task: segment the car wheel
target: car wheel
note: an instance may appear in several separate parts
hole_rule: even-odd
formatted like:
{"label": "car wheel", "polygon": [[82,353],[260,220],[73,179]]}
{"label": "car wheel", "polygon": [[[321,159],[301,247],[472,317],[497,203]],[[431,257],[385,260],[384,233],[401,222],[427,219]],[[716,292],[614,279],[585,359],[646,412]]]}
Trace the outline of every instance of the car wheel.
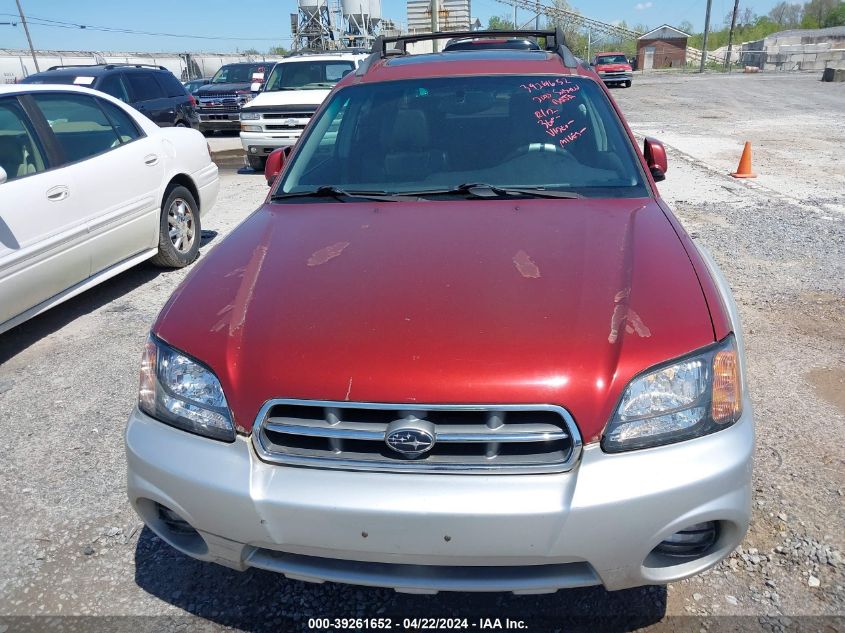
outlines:
{"label": "car wheel", "polygon": [[166,193],[164,203],[161,208],[158,252],[151,260],[154,265],[169,268],[181,268],[193,262],[198,256],[201,234],[200,217],[197,203],[189,190],[182,186],[172,186]]}
{"label": "car wheel", "polygon": [[624,81],[624,86],[627,88],[631,87],[632,83],[633,82],[629,80],[625,82]]}
{"label": "car wheel", "polygon": [[188,127],[186,123],[183,121],[180,120],[175,123],[175,127],[181,127],[183,128]]}
{"label": "car wheel", "polygon": [[266,158],[248,155],[247,160],[249,167],[254,170],[263,173],[266,163]]}

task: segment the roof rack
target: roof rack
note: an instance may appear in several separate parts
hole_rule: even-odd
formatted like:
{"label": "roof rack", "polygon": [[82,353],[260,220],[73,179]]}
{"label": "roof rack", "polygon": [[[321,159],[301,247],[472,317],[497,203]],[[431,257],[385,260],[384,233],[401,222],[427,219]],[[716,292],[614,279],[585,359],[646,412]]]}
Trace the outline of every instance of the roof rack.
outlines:
{"label": "roof rack", "polygon": [[[578,61],[567,46],[562,29],[558,27],[553,30],[498,30],[476,31],[455,31],[396,36],[390,37],[378,36],[373,45],[371,58],[376,59],[396,54],[407,54],[407,43],[444,39],[487,39],[501,37],[522,37],[529,36],[545,38],[546,50],[554,52],[560,56],[565,66],[569,68],[574,68],[578,67]],[[364,74],[372,61],[369,58],[362,67]],[[392,50],[386,47],[389,43],[395,44]]]}
{"label": "roof rack", "polygon": [[51,66],[47,70],[49,71],[70,68],[96,68],[111,69],[117,67],[125,67],[152,68],[160,70],[167,70],[167,68],[160,65],[137,63],[108,63],[104,64],[67,64]]}
{"label": "roof rack", "polygon": [[150,64],[136,63],[110,63],[105,65],[105,69],[111,69],[117,67],[125,67],[148,68],[152,68],[160,70],[168,70],[167,68],[161,65]]}

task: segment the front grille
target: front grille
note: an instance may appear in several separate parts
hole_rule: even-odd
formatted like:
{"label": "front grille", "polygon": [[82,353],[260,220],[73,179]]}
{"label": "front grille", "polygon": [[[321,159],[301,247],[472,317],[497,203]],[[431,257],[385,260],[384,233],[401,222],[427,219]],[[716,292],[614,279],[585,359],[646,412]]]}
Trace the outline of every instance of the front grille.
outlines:
{"label": "front grille", "polygon": [[266,112],[262,113],[263,119],[287,119],[291,118],[308,120],[313,115],[313,111],[309,112],[297,111],[292,111],[290,112]]}
{"label": "front grille", "polygon": [[277,131],[294,131],[298,130],[300,131],[305,129],[306,125],[284,125],[270,124],[266,124],[265,127],[266,130]]}
{"label": "front grille", "polygon": [[224,112],[238,112],[240,108],[238,96],[234,93],[230,92],[224,93],[206,94],[199,97],[198,102],[199,109],[203,111]]}
{"label": "front grille", "polygon": [[[264,405],[257,418],[253,435],[254,446],[260,457],[266,461],[283,464],[327,468],[408,472],[525,473],[566,471],[572,467],[580,454],[581,439],[572,417],[563,408],[552,405],[407,405],[293,400],[273,400]],[[388,436],[395,449],[388,445]]]}

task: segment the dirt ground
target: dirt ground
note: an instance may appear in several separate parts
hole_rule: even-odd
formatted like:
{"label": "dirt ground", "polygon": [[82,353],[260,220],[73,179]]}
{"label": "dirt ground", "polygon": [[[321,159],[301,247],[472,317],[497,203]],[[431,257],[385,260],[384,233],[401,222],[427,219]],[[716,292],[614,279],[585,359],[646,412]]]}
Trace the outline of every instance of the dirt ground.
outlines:
{"label": "dirt ground", "polygon": [[[712,252],[735,291],[746,334],[750,387],[757,423],[754,514],[750,531],[740,550],[713,570],[682,583],[610,593],[596,587],[541,596],[441,594],[437,596],[407,596],[385,590],[301,583],[256,570],[240,573],[183,557],[143,528],[126,501],[122,432],[135,398],[141,346],[156,312],[186,273],[138,267],[0,336],[0,632],[22,630],[215,630],[230,627],[247,630],[308,629],[308,617],[451,617],[456,616],[524,619],[532,630],[809,630],[845,630],[845,224],[845,84],[822,84],[816,75],[637,75],[633,88],[612,90],[636,134],[658,137],[667,143],[670,167],[661,191],[696,241]],[[259,203],[267,191],[262,178],[245,170],[224,172],[219,205],[205,223],[203,256]],[[745,140],[753,141],[756,181],[730,179]]]}

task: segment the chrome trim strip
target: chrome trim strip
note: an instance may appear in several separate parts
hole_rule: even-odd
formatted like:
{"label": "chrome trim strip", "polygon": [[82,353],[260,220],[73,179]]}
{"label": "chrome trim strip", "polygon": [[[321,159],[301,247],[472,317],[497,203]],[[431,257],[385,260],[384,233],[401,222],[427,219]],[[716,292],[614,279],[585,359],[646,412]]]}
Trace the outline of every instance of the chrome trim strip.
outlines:
{"label": "chrome trim strip", "polygon": [[[520,425],[520,427],[537,428],[535,430],[508,431],[508,424],[484,431],[477,431],[470,425],[437,425],[445,430],[436,432],[436,442],[441,443],[486,443],[490,442],[511,443],[524,443],[566,440],[570,436],[564,431],[555,429],[552,425],[540,424]],[[378,441],[384,441],[386,425],[380,424],[369,425],[369,429],[357,428],[355,423],[344,422],[346,429],[328,425],[290,424],[282,422],[274,422],[272,417],[266,420],[262,428],[271,432],[310,437]]]}
{"label": "chrome trim strip", "polygon": [[[567,472],[572,469],[580,457],[583,444],[580,433],[570,413],[561,406],[546,404],[443,404],[409,403],[385,403],[284,399],[270,399],[259,410],[253,426],[252,443],[258,457],[263,461],[282,465],[328,469],[408,473],[527,474]],[[290,405],[306,407],[411,411],[473,411],[477,412],[500,411],[550,411],[558,414],[566,425],[573,446],[566,461],[555,463],[537,463],[501,464],[494,463],[460,464],[405,461],[387,462],[383,461],[288,455],[281,455],[271,451],[265,446],[261,431],[267,426],[268,414],[273,406]],[[493,428],[487,434],[484,442],[499,442],[504,439],[497,435]],[[342,437],[336,432],[341,429],[333,429],[333,435],[319,435],[318,437]],[[309,432],[323,427],[305,426]],[[370,437],[349,437],[349,439],[373,439]],[[550,440],[562,439],[566,437],[549,437]],[[446,441],[439,434],[438,441]],[[451,441],[475,441],[454,439]],[[370,430],[369,434],[379,434]],[[360,431],[350,430],[354,434]],[[278,421],[270,424],[278,425]],[[537,441],[536,435],[532,441]],[[563,436],[567,434],[559,431]]]}
{"label": "chrome trim strip", "polygon": [[384,431],[370,431],[355,429],[349,429],[335,428],[328,426],[322,427],[318,426],[292,425],[267,422],[262,428],[274,432],[308,437],[345,439],[358,440],[384,441]]}

